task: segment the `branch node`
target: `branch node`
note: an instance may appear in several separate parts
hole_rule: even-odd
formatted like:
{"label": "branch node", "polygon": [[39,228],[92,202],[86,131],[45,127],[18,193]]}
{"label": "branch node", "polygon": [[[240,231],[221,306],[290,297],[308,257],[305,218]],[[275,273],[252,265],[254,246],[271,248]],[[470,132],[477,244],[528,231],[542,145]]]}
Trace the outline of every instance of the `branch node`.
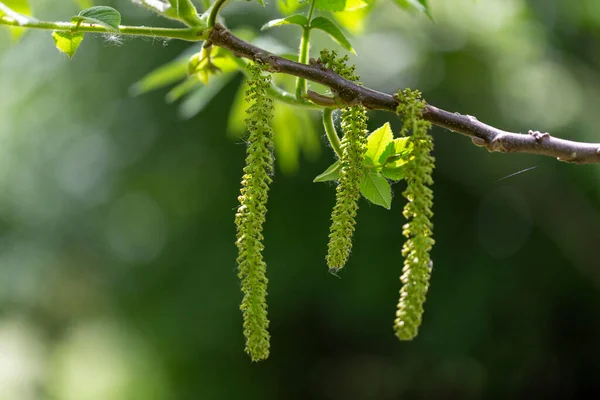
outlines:
{"label": "branch node", "polygon": [[544,133],[537,131],[529,130],[528,133],[530,135],[538,142],[541,142],[543,139],[551,137],[550,136],[550,134],[546,132]]}

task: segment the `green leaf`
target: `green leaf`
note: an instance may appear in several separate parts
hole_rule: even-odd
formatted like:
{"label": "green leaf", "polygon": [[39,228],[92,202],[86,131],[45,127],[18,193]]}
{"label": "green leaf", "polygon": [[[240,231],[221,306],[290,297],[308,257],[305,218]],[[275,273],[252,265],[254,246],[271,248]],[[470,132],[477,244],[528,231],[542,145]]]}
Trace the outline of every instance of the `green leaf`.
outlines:
{"label": "green leaf", "polygon": [[338,160],[330,166],[322,173],[316,177],[313,181],[314,182],[324,182],[328,181],[337,180],[340,178],[341,164],[339,160]]}
{"label": "green leaf", "polygon": [[302,109],[279,102],[275,102],[274,109],[274,114],[272,122],[273,131],[278,133],[274,136],[274,147],[277,164],[283,174],[290,175],[296,172],[299,169],[301,153],[311,158],[320,151],[320,136],[316,131],[314,127],[314,121],[312,121],[310,111]]}
{"label": "green leaf", "polygon": [[217,75],[211,79],[210,84],[200,87],[189,95],[181,104],[179,110],[179,116],[184,119],[189,119],[200,113],[221,90],[231,81],[235,74],[231,73]]}
{"label": "green leaf", "polygon": [[323,10],[335,12],[339,11],[343,11],[345,10],[346,0],[314,0],[315,2],[315,7]]}
{"label": "green leaf", "polygon": [[121,21],[121,15],[116,9],[106,6],[96,6],[81,11],[78,15],[72,18],[72,23],[86,23],[100,25],[104,26],[109,31],[118,32]]}
{"label": "green leaf", "polygon": [[[35,21],[35,19],[28,17],[31,13],[31,9],[27,0],[5,0],[0,3],[0,17],[5,15],[18,23],[19,25],[23,25],[31,21]],[[10,36],[13,41],[15,41],[20,38],[25,31],[25,28],[15,27],[9,27]]]}
{"label": "green leaf", "polygon": [[327,33],[338,43],[344,48],[354,54],[356,53],[351,44],[340,29],[330,20],[324,17],[316,17],[311,23],[311,28],[321,30]]}
{"label": "green leaf", "polygon": [[391,187],[387,180],[379,173],[371,170],[367,170],[363,178],[360,189],[363,196],[373,203],[381,206],[389,210],[391,207],[392,194],[391,193]]}
{"label": "green leaf", "polygon": [[309,22],[306,16],[299,14],[295,14],[284,18],[272,20],[265,24],[261,27],[261,31],[264,30],[269,29],[273,27],[290,24],[298,25],[302,27],[306,26]]}
{"label": "green leaf", "polygon": [[315,7],[324,10],[333,12],[352,11],[365,7],[370,3],[364,0],[315,0]]}
{"label": "green leaf", "polygon": [[365,155],[365,159],[368,164],[375,165],[382,165],[380,158],[388,149],[389,145],[393,143],[393,134],[389,123],[386,123],[374,131],[368,136],[367,143],[367,151]]}
{"label": "green leaf", "polygon": [[172,8],[175,12],[178,18],[183,21],[187,24],[191,26],[200,26],[205,24],[199,15],[192,1],[190,0],[169,0]]}
{"label": "green leaf", "polygon": [[394,0],[397,5],[406,10],[413,11],[418,11],[424,13],[431,19],[433,19],[430,10],[427,0]]}
{"label": "green leaf", "polygon": [[412,147],[410,144],[409,137],[401,137],[403,138],[398,138],[389,143],[386,149],[383,154],[379,157],[379,163],[386,166],[390,168],[396,168],[402,166],[407,163],[409,158],[412,151]]}
{"label": "green leaf", "polygon": [[62,31],[53,31],[52,36],[56,46],[58,50],[72,58],[82,41],[84,37],[84,33],[80,32]]}
{"label": "green leaf", "polygon": [[74,1],[78,6],[81,9],[91,8],[93,5],[93,1],[91,0],[74,0]]}
{"label": "green leaf", "polygon": [[181,21],[191,26],[201,26],[206,25],[206,21],[198,15],[196,10],[191,0],[132,0],[133,3],[141,5],[165,17]]}
{"label": "green leaf", "polygon": [[172,14],[174,17],[173,11],[170,11],[172,5],[168,1],[162,0],[132,0],[133,3],[141,5],[157,13],[162,14],[168,16],[170,16],[166,14]]}
{"label": "green leaf", "polygon": [[367,7],[370,3],[374,2],[371,0],[367,1],[363,0],[346,0],[344,11],[354,11]]}
{"label": "green leaf", "polygon": [[343,27],[355,35],[361,34],[364,32],[365,22],[368,16],[374,8],[369,5],[369,6],[349,11],[338,12],[332,13],[338,23]]}
{"label": "green leaf", "polygon": [[298,0],[278,0],[277,2],[277,6],[279,10],[282,14],[287,15],[291,14],[306,4],[306,2]]}
{"label": "green leaf", "polygon": [[402,167],[392,168],[385,166],[384,166],[381,171],[382,174],[387,178],[395,181],[399,181],[403,179],[404,179],[404,170],[406,170]]}
{"label": "green leaf", "polygon": [[146,75],[140,80],[132,85],[130,89],[130,93],[133,97],[174,83],[184,79],[188,74],[188,60],[185,58],[179,58],[155,69]]}
{"label": "green leaf", "polygon": [[165,99],[168,104],[173,103],[194,90],[199,89],[202,84],[197,77],[193,76],[185,80],[180,83],[174,87],[166,94]]}

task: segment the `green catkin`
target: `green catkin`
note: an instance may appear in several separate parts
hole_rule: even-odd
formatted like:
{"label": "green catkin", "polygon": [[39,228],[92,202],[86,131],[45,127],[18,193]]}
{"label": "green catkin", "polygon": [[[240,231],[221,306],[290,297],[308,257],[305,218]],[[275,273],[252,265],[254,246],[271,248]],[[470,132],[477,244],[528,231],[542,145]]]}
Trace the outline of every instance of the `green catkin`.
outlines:
{"label": "green catkin", "polygon": [[400,291],[400,299],[398,304],[394,326],[396,336],[401,340],[411,340],[416,337],[422,320],[423,309],[429,284],[432,264],[430,257],[430,252],[434,243],[432,236],[432,217],[433,193],[429,186],[433,184],[432,174],[434,166],[434,159],[431,155],[433,148],[433,141],[428,132],[431,127],[430,123],[422,119],[421,114],[425,105],[418,91],[406,90],[398,93],[399,106],[396,113],[403,115],[404,123],[402,130],[403,136],[412,131],[409,141],[413,148],[411,160],[406,164],[405,177],[408,186],[402,195],[408,200],[402,215],[409,221],[403,226],[403,235],[407,238],[402,249],[404,260],[403,274],[400,279],[403,285]]}
{"label": "green catkin", "polygon": [[[349,257],[352,245],[352,239],[360,194],[360,186],[364,172],[364,156],[367,144],[367,116],[364,107],[359,105],[343,107],[341,121],[343,136],[341,143],[342,156],[340,160],[341,164],[340,178],[336,191],[336,203],[332,213],[327,256],[326,261],[331,272],[335,273],[345,265]],[[344,78],[357,82],[359,78],[354,74],[354,66],[346,66],[347,56],[337,61],[335,52],[324,50],[321,54],[321,62]]]}
{"label": "green catkin", "polygon": [[238,275],[241,280],[241,287],[244,295],[240,308],[243,314],[243,329],[246,340],[245,350],[254,362],[268,358],[270,345],[269,340],[266,297],[267,289],[266,264],[262,257],[263,243],[262,227],[265,221],[269,185],[272,181],[273,165],[273,135],[271,124],[274,109],[273,100],[266,95],[271,81],[270,75],[264,75],[265,67],[261,62],[249,66],[251,77],[248,81],[248,89],[245,94],[249,106],[246,111],[248,115],[245,121],[249,133],[245,168],[241,184],[241,192],[238,198],[240,203],[235,218],[237,230],[238,264]]}

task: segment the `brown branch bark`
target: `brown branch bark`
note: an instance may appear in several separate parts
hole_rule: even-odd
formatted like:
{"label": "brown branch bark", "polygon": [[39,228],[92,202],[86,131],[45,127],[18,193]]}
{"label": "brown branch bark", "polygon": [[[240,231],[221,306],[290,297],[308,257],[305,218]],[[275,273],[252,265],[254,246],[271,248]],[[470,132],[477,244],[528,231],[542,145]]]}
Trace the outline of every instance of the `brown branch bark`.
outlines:
{"label": "brown branch bark", "polygon": [[[423,113],[423,118],[438,126],[470,137],[475,145],[486,148],[491,152],[520,152],[554,157],[561,161],[576,163],[600,163],[600,143],[590,143],[576,142],[553,137],[547,133],[529,130],[527,134],[507,132],[478,121],[475,117],[446,111],[428,104]],[[235,36],[222,25],[216,24],[209,37],[209,43],[228,49],[236,56],[253,60],[259,60],[269,65],[272,71],[300,77],[327,86],[346,104],[362,104],[366,109],[388,111],[396,113],[398,103],[392,95],[384,93],[356,84],[341,77],[312,59],[308,65],[289,60],[268,52]]]}

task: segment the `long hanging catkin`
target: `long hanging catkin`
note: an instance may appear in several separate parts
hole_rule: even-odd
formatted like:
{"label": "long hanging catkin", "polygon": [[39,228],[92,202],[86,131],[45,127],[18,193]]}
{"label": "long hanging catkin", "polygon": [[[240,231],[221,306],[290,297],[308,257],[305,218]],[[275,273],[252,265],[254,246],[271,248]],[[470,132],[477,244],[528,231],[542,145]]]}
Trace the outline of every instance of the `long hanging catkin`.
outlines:
{"label": "long hanging catkin", "polygon": [[403,116],[404,122],[402,130],[403,135],[411,131],[409,146],[412,146],[412,156],[405,169],[405,176],[407,187],[403,194],[407,201],[403,214],[408,221],[403,227],[403,235],[407,238],[401,251],[404,258],[403,274],[400,278],[403,284],[401,289],[394,327],[396,336],[402,340],[410,340],[416,337],[422,320],[423,308],[430,279],[432,263],[430,257],[430,252],[434,243],[432,236],[432,217],[433,193],[429,186],[433,184],[432,174],[434,166],[434,159],[431,155],[433,148],[433,141],[428,132],[431,127],[430,123],[422,119],[421,115],[424,105],[418,91],[406,90],[398,93],[399,105],[397,112]]}
{"label": "long hanging catkin", "polygon": [[[341,124],[343,135],[341,142],[341,148],[342,154],[340,160],[341,166],[339,182],[336,191],[336,203],[332,212],[328,248],[328,253],[326,257],[327,265],[332,272],[336,272],[345,265],[349,257],[352,245],[352,239],[360,194],[360,186],[365,170],[364,163],[367,141],[367,116],[366,111],[362,105],[346,106],[342,111],[342,120]],[[321,62],[344,78],[357,82],[359,78],[355,75],[353,66],[346,66],[347,56],[337,61],[335,52],[324,50],[321,54]]]}
{"label": "long hanging catkin", "polygon": [[254,362],[268,358],[270,345],[269,340],[266,297],[267,289],[266,264],[261,253],[264,248],[262,230],[265,219],[269,185],[272,181],[273,165],[273,135],[271,124],[273,113],[273,100],[266,95],[270,84],[270,76],[264,74],[265,66],[259,62],[248,67],[251,75],[246,93],[246,100],[248,104],[246,123],[249,134],[246,160],[239,199],[240,205],[234,218],[237,229],[238,265],[238,274],[244,296],[240,308],[243,314],[243,325],[246,341],[245,350]]}

